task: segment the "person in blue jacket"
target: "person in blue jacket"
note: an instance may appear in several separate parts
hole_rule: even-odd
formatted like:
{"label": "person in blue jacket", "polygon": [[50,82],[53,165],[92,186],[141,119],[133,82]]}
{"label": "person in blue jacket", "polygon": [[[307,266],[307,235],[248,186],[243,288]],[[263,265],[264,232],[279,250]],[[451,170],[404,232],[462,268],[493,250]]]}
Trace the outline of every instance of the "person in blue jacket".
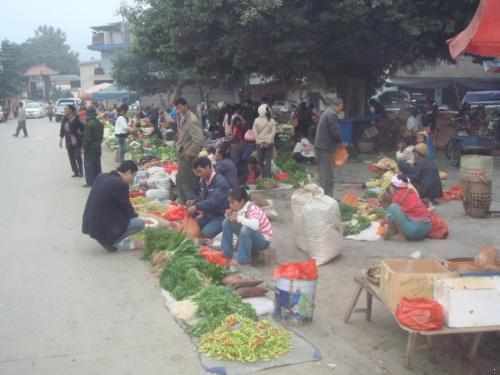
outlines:
{"label": "person in blue jacket", "polygon": [[224,176],[218,174],[212,166],[210,159],[206,157],[199,157],[193,164],[193,168],[194,174],[200,178],[200,189],[197,200],[187,201],[188,213],[196,218],[200,227],[202,236],[206,238],[213,238],[222,231],[222,224],[225,218],[225,212],[228,207],[228,197],[231,187],[229,183]]}

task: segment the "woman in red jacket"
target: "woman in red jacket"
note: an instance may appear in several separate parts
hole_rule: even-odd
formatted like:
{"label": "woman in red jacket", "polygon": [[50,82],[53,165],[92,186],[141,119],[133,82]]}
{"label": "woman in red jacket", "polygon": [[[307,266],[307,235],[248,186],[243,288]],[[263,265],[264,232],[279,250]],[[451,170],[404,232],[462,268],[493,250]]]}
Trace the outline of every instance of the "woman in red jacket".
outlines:
{"label": "woman in red jacket", "polygon": [[394,232],[401,233],[408,241],[416,241],[425,239],[428,235],[432,228],[431,221],[431,213],[420,197],[417,191],[409,182],[408,178],[400,175],[392,177],[391,185],[386,194],[385,201],[390,203],[386,210],[388,227],[386,231],[387,237]]}

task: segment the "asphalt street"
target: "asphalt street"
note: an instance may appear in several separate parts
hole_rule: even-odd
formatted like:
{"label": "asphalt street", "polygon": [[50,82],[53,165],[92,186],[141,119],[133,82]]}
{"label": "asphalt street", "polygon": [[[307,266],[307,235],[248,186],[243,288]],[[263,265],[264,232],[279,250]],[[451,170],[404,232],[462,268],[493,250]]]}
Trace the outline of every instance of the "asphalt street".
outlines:
{"label": "asphalt street", "polygon": [[0,203],[0,375],[81,374],[200,374],[200,369],[193,347],[188,338],[169,316],[165,310],[156,280],[152,277],[148,266],[132,253],[108,254],[95,242],[81,234],[81,217],[88,190],[83,188],[83,179],[73,179],[65,151],[58,148],[59,124],[51,123],[46,119],[28,120],[29,138],[12,138],[16,125],[14,121],[0,124],[0,165],[2,173]]}

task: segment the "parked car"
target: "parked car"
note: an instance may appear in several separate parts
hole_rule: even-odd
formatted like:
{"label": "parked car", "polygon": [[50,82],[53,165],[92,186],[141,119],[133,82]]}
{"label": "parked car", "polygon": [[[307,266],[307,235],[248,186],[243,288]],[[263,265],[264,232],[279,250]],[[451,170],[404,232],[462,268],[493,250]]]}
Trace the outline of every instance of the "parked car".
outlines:
{"label": "parked car", "polygon": [[72,105],[76,107],[77,111],[79,111],[79,108],[81,104],[81,100],[78,98],[62,98],[57,100],[54,109],[54,114],[57,122],[61,121],[61,120],[64,115],[64,108],[69,105]]}
{"label": "parked car", "polygon": [[372,97],[372,99],[376,100],[383,105],[386,111],[391,112],[398,112],[402,110],[407,110],[411,109],[414,105],[412,101],[411,95],[407,92],[402,90],[398,90],[394,88],[388,88],[390,89],[385,89]]}
{"label": "parked car", "polygon": [[472,107],[483,106],[488,109],[500,108],[500,91],[467,91],[462,101],[462,105],[466,103]]}
{"label": "parked car", "polygon": [[26,117],[29,118],[41,118],[45,117],[47,113],[46,110],[42,104],[37,102],[28,102],[25,107]]}

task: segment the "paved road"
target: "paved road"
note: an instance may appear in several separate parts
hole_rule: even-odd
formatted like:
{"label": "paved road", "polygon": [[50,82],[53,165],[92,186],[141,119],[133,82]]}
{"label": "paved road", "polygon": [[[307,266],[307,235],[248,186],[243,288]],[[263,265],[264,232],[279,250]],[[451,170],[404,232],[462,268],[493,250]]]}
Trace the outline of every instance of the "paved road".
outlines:
{"label": "paved road", "polygon": [[156,281],[149,274],[149,267],[130,253],[108,254],[93,241],[81,235],[81,214],[88,191],[81,187],[83,179],[73,179],[64,150],[58,149],[58,125],[42,120],[28,120],[30,138],[12,138],[15,122],[0,123],[0,169],[2,174],[0,196],[0,375],[52,374],[97,374],[200,374],[200,369],[192,347],[187,337],[166,313]]}

